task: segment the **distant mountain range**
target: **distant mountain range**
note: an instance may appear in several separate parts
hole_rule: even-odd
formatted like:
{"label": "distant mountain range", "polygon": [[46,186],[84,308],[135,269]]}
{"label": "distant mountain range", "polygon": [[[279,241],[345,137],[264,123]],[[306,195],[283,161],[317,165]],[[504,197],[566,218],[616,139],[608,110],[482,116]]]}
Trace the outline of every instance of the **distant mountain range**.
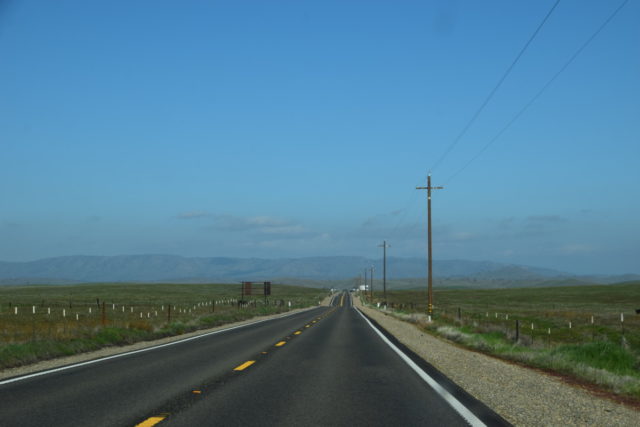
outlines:
{"label": "distant mountain range", "polygon": [[[0,262],[0,284],[58,284],[88,282],[226,282],[270,280],[274,282],[306,284],[312,286],[322,286],[332,281],[348,283],[373,265],[376,279],[382,278],[382,260],[348,256],[293,258],[287,259],[231,258],[220,257],[201,258],[166,255],[124,255],[120,256],[70,256],[50,258],[27,262]],[[633,275],[610,277],[578,277],[564,272],[541,268],[481,261],[455,260],[434,261],[434,275],[438,281],[447,283],[451,286],[495,287],[496,283],[501,287],[519,284],[539,285],[554,279],[564,282],[577,280],[581,283],[609,283],[628,280],[640,280],[640,275]],[[421,277],[426,277],[426,261],[421,258],[404,258],[388,257],[387,262],[387,274],[391,287],[411,287],[412,282],[419,283]]]}

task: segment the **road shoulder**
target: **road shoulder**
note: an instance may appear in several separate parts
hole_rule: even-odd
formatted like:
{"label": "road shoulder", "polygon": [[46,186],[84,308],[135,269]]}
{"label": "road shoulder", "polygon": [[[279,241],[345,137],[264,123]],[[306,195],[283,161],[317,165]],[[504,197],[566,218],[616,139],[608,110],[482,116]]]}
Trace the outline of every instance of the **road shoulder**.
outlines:
{"label": "road shoulder", "polygon": [[638,424],[640,412],[609,400],[596,397],[587,391],[567,384],[559,379],[543,373],[461,348],[419,330],[415,325],[400,320],[374,309],[364,306],[358,298],[354,298],[354,304],[405,345],[473,396],[484,403],[514,425],[588,425],[633,426]]}

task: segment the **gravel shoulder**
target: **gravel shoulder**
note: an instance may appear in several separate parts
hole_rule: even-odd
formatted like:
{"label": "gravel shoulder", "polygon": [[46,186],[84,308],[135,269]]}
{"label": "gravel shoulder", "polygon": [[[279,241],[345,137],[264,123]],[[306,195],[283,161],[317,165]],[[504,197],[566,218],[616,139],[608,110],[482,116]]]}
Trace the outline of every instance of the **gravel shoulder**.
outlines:
{"label": "gravel shoulder", "polygon": [[[208,329],[203,329],[189,333],[160,339],[151,341],[144,341],[124,346],[108,347],[95,351],[64,357],[47,360],[32,364],[3,370],[0,370],[0,380],[29,374],[96,359],[151,347],[162,344],[178,341],[183,339],[237,326],[248,324],[261,320],[269,319],[288,314],[310,310],[316,306],[307,308],[291,310],[285,313],[256,317],[239,322],[231,323]],[[324,306],[329,306],[330,298],[328,297],[319,305]]]}
{"label": "gravel shoulder", "polygon": [[356,307],[372,318],[405,345],[423,358],[468,392],[491,408],[515,426],[556,426],[579,425],[616,426],[640,426],[640,412],[610,400],[597,397],[585,389],[568,384],[556,377],[478,353],[464,349],[421,331],[414,325],[363,305],[358,297],[353,299]]}

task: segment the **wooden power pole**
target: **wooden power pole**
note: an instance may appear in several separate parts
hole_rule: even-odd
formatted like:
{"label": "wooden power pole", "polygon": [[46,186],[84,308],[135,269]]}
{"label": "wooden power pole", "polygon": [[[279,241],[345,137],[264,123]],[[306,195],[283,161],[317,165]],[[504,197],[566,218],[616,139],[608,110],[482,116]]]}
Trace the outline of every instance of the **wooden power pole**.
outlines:
{"label": "wooden power pole", "polygon": [[371,266],[370,269],[370,286],[372,298],[372,302],[373,300],[373,284],[374,270],[374,266]]}
{"label": "wooden power pole", "polygon": [[427,189],[427,199],[428,243],[428,311],[428,315],[431,316],[433,312],[433,303],[432,280],[432,239],[431,216],[431,190],[442,189],[445,187],[431,187],[431,175],[429,174],[427,178],[427,187],[415,187],[419,190]]}
{"label": "wooden power pole", "polygon": [[387,244],[386,239],[382,244],[377,247],[383,247],[383,293],[384,305],[388,304],[387,303],[386,294],[386,249],[391,246]]}
{"label": "wooden power pole", "polygon": [[[367,280],[367,270],[365,267],[364,272],[364,279],[365,291],[366,293],[366,288],[368,283]],[[372,294],[371,289],[369,289],[369,295],[371,299],[373,295]]]}

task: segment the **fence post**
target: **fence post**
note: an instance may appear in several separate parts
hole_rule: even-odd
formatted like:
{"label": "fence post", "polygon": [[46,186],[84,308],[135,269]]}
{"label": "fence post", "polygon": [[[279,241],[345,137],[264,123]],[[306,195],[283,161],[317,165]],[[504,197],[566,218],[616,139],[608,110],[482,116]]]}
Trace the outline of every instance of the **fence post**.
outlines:
{"label": "fence post", "polygon": [[534,342],[534,324],[535,323],[531,322],[531,343],[533,346]]}
{"label": "fence post", "polygon": [[102,304],[101,323],[102,327],[106,326],[106,304],[103,300]]}
{"label": "fence post", "polygon": [[171,304],[167,304],[168,311],[167,312],[167,322],[170,323],[171,321]]}
{"label": "fence post", "polygon": [[519,341],[519,321],[517,318],[515,321],[515,332],[516,330],[515,338],[515,342],[518,343]]}

